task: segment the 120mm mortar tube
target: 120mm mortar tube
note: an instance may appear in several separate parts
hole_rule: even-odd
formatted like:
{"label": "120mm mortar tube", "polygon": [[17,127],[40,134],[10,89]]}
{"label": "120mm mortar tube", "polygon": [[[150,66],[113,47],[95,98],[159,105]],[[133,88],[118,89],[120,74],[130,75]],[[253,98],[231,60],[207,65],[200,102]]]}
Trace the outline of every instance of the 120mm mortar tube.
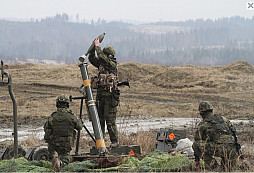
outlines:
{"label": "120mm mortar tube", "polygon": [[87,63],[82,62],[79,66],[81,71],[82,78],[85,89],[86,94],[88,103],[87,102],[88,108],[88,114],[90,115],[95,136],[96,144],[98,150],[100,155],[105,155],[106,153],[106,148],[102,132],[98,114],[94,98],[93,97],[91,86],[91,82],[89,78],[87,67]]}

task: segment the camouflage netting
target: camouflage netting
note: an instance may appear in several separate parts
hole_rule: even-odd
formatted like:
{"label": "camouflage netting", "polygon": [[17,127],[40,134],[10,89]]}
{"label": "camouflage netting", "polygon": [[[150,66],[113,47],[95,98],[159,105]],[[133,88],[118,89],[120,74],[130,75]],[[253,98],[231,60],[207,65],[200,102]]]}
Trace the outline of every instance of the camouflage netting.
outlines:
{"label": "camouflage netting", "polygon": [[[104,172],[115,171],[147,172],[155,172],[178,171],[188,171],[192,167],[193,163],[190,159],[184,156],[185,155],[178,154],[174,156],[170,155],[167,153],[159,151],[154,151],[154,152],[145,157],[141,160],[131,156],[124,159],[118,166],[114,167],[98,169],[98,164],[88,160],[87,161],[70,163],[61,170],[63,172],[67,171],[70,172]],[[33,161],[29,162],[24,158],[19,158],[17,159],[5,160],[0,162],[0,168],[1,172],[50,172],[53,170],[51,169],[52,163],[45,161]]]}
{"label": "camouflage netting", "polygon": [[156,172],[160,171],[164,172],[165,171],[180,171],[185,170],[190,167],[191,163],[191,162],[188,158],[183,155],[179,154],[174,156],[168,154],[168,153],[157,151],[155,151],[140,161],[139,171],[156,171]]}
{"label": "camouflage netting", "polygon": [[44,161],[32,161],[30,162],[25,159],[25,158],[22,157],[17,159],[4,160],[0,162],[0,168],[1,172],[50,172],[52,171],[51,166],[52,168],[52,164],[50,162]]}
{"label": "camouflage netting", "polygon": [[93,161],[88,160],[86,161],[78,162],[74,162],[69,164],[62,169],[61,171],[76,172],[94,172],[94,169],[98,167],[98,164],[96,163],[91,162]]}
{"label": "camouflage netting", "polygon": [[106,168],[98,169],[90,169],[97,166],[89,161],[86,161],[74,163],[70,163],[68,166],[63,169],[63,171],[85,172],[107,172],[111,171],[136,172],[155,172],[176,171],[181,171],[188,170],[192,167],[193,163],[191,160],[183,155],[179,154],[174,156],[172,156],[167,153],[159,151],[155,151],[142,159],[140,162],[140,160],[136,158],[131,156],[124,159],[122,163],[115,167]]}

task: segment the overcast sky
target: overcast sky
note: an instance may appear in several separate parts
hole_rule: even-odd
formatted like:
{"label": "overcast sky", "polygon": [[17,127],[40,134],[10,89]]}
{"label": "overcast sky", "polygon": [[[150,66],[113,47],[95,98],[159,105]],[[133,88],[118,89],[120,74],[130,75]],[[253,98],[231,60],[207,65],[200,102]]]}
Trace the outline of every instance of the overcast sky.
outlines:
{"label": "overcast sky", "polygon": [[48,16],[54,16],[58,13],[59,14],[66,13],[73,16],[74,19],[78,13],[79,19],[88,21],[94,19],[92,20],[104,19],[108,21],[115,20],[119,21],[120,20],[125,21],[127,20],[141,22],[171,21],[182,21],[184,20],[201,18],[206,19],[215,19],[224,17],[239,16],[250,18],[254,15],[254,10],[247,10],[247,2],[254,2],[249,0],[0,0],[0,18],[9,18],[28,19],[32,18],[37,19],[44,18]]}

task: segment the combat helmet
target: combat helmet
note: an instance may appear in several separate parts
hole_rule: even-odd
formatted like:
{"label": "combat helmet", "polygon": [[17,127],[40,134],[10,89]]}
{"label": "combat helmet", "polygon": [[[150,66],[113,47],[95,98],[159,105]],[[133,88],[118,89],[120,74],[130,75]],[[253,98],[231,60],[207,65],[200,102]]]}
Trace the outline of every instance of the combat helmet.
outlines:
{"label": "combat helmet", "polygon": [[59,95],[56,99],[56,106],[59,107],[69,107],[70,100],[68,96],[66,95]]}
{"label": "combat helmet", "polygon": [[199,112],[213,111],[213,107],[211,103],[208,101],[202,101],[199,105],[199,110],[198,108]]}
{"label": "combat helmet", "polygon": [[115,51],[113,47],[104,47],[103,49],[103,53],[108,55],[112,55],[114,58],[115,54]]}

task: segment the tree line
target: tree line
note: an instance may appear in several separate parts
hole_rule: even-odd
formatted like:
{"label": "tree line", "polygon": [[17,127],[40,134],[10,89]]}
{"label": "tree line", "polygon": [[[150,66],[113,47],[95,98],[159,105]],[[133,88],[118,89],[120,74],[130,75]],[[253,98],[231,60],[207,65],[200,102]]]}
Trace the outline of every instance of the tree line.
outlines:
{"label": "tree line", "polygon": [[[158,27],[157,33],[149,32],[144,32],[132,28],[137,28],[141,26],[123,22],[108,22],[102,20],[87,22],[73,22],[67,14],[58,15],[39,20],[32,19],[26,22],[0,20],[0,58],[10,58],[22,60],[31,59],[52,59],[69,63],[74,63],[81,54],[85,53],[94,38],[107,30],[107,33],[104,40],[102,46],[111,46],[115,48],[118,62],[136,62],[153,64],[176,65],[192,64],[197,65],[223,65],[238,60],[246,60],[254,65],[254,54],[253,50],[254,46],[254,18],[248,19],[239,16],[228,18],[223,18],[215,20],[205,20],[201,19],[176,22],[160,22],[147,24],[143,26]],[[178,27],[180,29],[170,30],[160,33],[159,26]]]}

